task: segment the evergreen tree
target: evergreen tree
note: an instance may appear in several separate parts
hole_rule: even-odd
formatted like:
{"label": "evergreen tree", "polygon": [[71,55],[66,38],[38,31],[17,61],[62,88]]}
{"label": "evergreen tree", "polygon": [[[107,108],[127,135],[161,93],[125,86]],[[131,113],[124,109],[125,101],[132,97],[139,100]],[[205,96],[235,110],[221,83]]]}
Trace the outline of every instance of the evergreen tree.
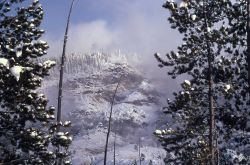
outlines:
{"label": "evergreen tree", "polygon": [[[1,106],[0,111],[0,163],[7,164],[54,164],[57,157],[62,157],[65,164],[71,163],[67,159],[67,149],[72,139],[67,132],[56,132],[57,123],[54,122],[54,114],[55,108],[51,107],[47,108],[48,99],[42,94],[38,93],[37,89],[41,86],[43,77],[49,75],[49,71],[56,63],[52,61],[46,61],[42,63],[35,62],[35,59],[44,55],[49,47],[46,42],[38,39],[44,34],[44,30],[39,29],[44,13],[41,5],[38,0],[31,2],[28,0],[2,0],[0,3],[0,102]],[[55,148],[62,147],[66,149],[56,155]],[[69,126],[70,122],[65,122],[64,124],[58,123],[63,126]]]}
{"label": "evergreen tree", "polygon": [[168,74],[174,78],[180,75],[186,76],[189,80],[185,80],[182,84],[182,91],[174,93],[175,98],[169,104],[165,112],[173,118],[174,123],[165,130],[158,130],[155,132],[159,137],[164,147],[169,154],[165,162],[172,162],[182,164],[207,164],[211,159],[210,164],[215,164],[215,156],[221,163],[230,164],[237,159],[242,162],[246,161],[243,155],[240,159],[237,155],[233,160],[227,159],[229,149],[243,154],[249,151],[249,138],[247,124],[249,117],[249,99],[247,99],[248,86],[247,81],[248,70],[246,49],[247,5],[246,1],[242,0],[238,0],[235,2],[228,0],[218,1],[220,0],[195,0],[183,1],[178,4],[169,0],[163,6],[169,10],[171,15],[168,19],[173,29],[177,29],[183,36],[183,44],[177,48],[177,52],[172,51],[166,55],[167,60],[162,59],[157,53],[155,56],[160,63],[160,67],[166,66],[170,68]]}

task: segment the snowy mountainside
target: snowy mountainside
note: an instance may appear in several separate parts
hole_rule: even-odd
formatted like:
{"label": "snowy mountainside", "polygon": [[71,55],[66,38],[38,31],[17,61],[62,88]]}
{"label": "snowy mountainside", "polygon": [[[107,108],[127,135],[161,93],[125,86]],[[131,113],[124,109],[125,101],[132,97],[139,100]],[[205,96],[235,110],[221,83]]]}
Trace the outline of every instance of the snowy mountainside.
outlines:
{"label": "snowy mountainside", "polygon": [[[116,152],[117,150],[116,164],[132,164],[136,159],[138,162],[138,139],[141,138],[141,151],[145,158],[141,164],[148,164],[150,160],[151,162],[158,165],[163,164],[163,160],[165,153],[163,149],[162,150],[153,134],[162,115],[161,108],[161,95],[155,89],[154,85],[147,79],[136,69],[128,64],[130,63],[126,56],[119,53],[110,54],[100,53],[93,53],[89,54],[79,55],[74,54],[67,57],[67,61],[65,67],[65,76],[63,86],[63,120],[71,120],[73,124],[71,132],[74,136],[73,144],[71,148],[73,157],[73,164],[79,165],[91,162],[95,164],[103,164],[104,149],[111,101],[117,83],[122,75],[121,82],[116,95],[113,109],[111,135],[109,142],[108,164],[112,163],[114,131],[117,133]],[[49,96],[50,104],[56,105],[58,76],[58,66],[51,73],[50,78],[45,81],[42,90]]]}

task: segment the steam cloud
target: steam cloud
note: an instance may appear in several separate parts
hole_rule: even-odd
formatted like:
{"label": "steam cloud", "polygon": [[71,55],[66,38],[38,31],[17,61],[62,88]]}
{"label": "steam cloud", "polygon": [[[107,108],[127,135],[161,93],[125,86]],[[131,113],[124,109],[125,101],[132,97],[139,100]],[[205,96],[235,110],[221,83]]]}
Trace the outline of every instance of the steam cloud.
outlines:
{"label": "steam cloud", "polygon": [[[107,0],[90,1],[85,0],[81,1],[77,1],[76,11],[72,14],[79,14],[77,10],[85,7],[87,11],[92,13],[88,13],[92,18],[87,21],[83,21],[72,22],[70,29],[67,53],[78,52],[84,53],[85,52],[97,51],[112,52],[119,49],[123,53],[137,53],[140,58],[140,67],[146,68],[145,72],[149,75],[158,75],[162,76],[166,71],[157,67],[157,63],[153,56],[154,52],[158,52],[164,54],[173,48],[175,48],[179,41],[179,34],[175,31],[171,30],[167,20],[168,12],[161,7],[165,0],[154,1],[156,0]],[[62,50],[63,34],[56,36],[49,32],[47,33],[46,39],[50,45],[49,55],[61,55]],[[85,12],[80,14],[86,14]]]}

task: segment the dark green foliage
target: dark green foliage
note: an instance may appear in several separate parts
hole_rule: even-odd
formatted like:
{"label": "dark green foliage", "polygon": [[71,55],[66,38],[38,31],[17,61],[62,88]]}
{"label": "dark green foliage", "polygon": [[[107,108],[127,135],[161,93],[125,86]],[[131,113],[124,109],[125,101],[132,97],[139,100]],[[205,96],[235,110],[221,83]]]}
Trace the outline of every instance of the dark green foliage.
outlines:
{"label": "dark green foliage", "polygon": [[[208,49],[211,53],[213,90],[213,99],[215,107],[215,118],[216,122],[215,137],[218,143],[213,145],[216,147],[216,153],[220,152],[220,158],[227,157],[228,148],[246,156],[250,149],[249,142],[250,139],[249,134],[250,130],[249,119],[250,112],[247,80],[248,76],[246,47],[247,5],[246,1],[240,0],[233,2],[229,0],[209,0],[203,1],[197,0],[183,1],[178,4],[170,0],[165,3],[163,7],[170,11],[169,21],[173,29],[177,29],[183,36],[183,44],[177,48],[177,52],[172,51],[166,54],[166,61],[157,54],[155,56],[159,62],[160,68],[165,66],[170,69],[168,73],[173,79],[181,75],[190,79],[182,82],[182,91],[173,94],[175,97],[173,101],[169,101],[169,106],[165,109],[166,113],[172,117],[174,122],[165,130],[156,133],[159,137],[166,151],[171,154],[166,160],[167,163],[172,162],[175,164],[205,164],[209,159],[208,145],[209,123],[209,101],[208,88],[209,84],[208,71]],[[229,159],[220,159],[222,164],[233,162]]]}
{"label": "dark green foliage", "polygon": [[[45,55],[46,51],[49,47],[47,43],[39,39],[45,31],[38,28],[43,18],[43,10],[39,1],[35,0],[32,2],[28,0],[24,3],[24,0],[2,0],[0,3],[0,102],[1,106],[0,111],[0,163],[7,163],[11,162],[21,164],[53,164],[56,159],[55,148],[62,147],[67,149],[72,139],[67,133],[60,132],[56,133],[56,123],[54,123],[54,118],[55,107],[46,108],[48,101],[44,95],[37,92],[37,88],[41,86],[43,78],[48,75],[49,71],[55,64],[53,61],[46,61],[43,63],[36,63],[34,59]],[[63,158],[66,158],[68,153],[65,150],[65,153],[60,153]],[[26,4],[30,4],[25,8]]]}

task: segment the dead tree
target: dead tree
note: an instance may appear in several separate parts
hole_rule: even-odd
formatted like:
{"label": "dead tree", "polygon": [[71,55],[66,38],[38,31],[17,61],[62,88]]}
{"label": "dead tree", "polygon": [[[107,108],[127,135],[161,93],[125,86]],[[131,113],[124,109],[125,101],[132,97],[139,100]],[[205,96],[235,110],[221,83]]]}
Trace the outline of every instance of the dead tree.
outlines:
{"label": "dead tree", "polygon": [[139,141],[138,150],[139,161],[139,165],[141,165],[141,137],[139,137]]}
{"label": "dead tree", "polygon": [[57,131],[61,130],[60,129],[60,124],[59,124],[61,121],[61,110],[62,94],[62,85],[63,81],[64,67],[65,60],[66,54],[66,49],[68,37],[68,32],[70,20],[71,15],[73,7],[74,1],[76,0],[72,0],[70,9],[67,20],[66,28],[64,37],[63,50],[61,58],[60,72],[59,83],[58,100],[58,105],[57,109],[58,107],[57,114],[57,125],[58,123]]}
{"label": "dead tree", "polygon": [[[61,110],[62,94],[62,87],[63,79],[64,69],[64,65],[66,54],[66,49],[68,37],[68,32],[70,20],[71,15],[74,3],[75,0],[72,0],[68,16],[67,21],[65,33],[64,37],[63,50],[61,60],[60,71],[59,84],[58,99],[57,116],[57,127],[56,131],[58,132],[60,131],[61,115]],[[57,165],[61,165],[61,159],[59,158],[56,163]],[[58,146],[57,151],[58,154],[60,152],[60,148]]]}
{"label": "dead tree", "polygon": [[116,164],[116,132],[115,130],[114,143],[114,153],[113,157],[114,165]]}
{"label": "dead tree", "polygon": [[118,81],[117,85],[115,89],[114,94],[112,98],[110,111],[109,118],[108,126],[108,130],[106,138],[105,148],[104,155],[104,165],[106,165],[107,161],[107,156],[108,144],[109,138],[111,127],[112,115],[113,111],[113,107],[115,99],[116,94],[122,78],[122,75]]}

